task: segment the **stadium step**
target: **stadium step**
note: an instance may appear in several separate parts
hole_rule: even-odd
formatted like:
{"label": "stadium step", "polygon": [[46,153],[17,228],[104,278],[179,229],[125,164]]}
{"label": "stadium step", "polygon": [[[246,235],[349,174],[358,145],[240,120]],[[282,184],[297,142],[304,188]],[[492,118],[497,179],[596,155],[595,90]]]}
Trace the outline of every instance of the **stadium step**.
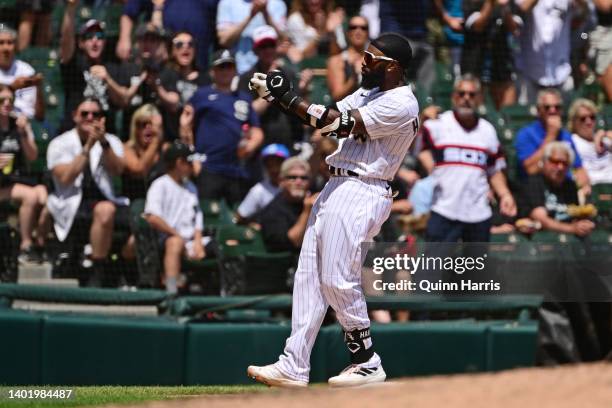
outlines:
{"label": "stadium step", "polygon": [[23,310],[36,311],[65,312],[102,315],[142,316],[158,316],[158,307],[150,305],[95,305],[85,304],[63,303],[54,303],[40,302],[25,300],[14,300],[11,308]]}
{"label": "stadium step", "polygon": [[44,263],[42,264],[24,264],[19,266],[19,270],[18,281],[29,280],[29,281],[40,280],[44,281],[51,280],[52,274],[52,267],[50,263]]}
{"label": "stadium step", "polygon": [[77,279],[25,279],[19,278],[18,283],[25,285],[42,285],[56,287],[79,287],[79,283]]}

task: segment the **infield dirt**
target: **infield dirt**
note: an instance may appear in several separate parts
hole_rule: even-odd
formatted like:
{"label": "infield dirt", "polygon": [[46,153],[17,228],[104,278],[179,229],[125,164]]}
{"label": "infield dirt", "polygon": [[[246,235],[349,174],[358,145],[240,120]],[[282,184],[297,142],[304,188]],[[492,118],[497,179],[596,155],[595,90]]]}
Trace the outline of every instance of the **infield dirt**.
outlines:
{"label": "infield dirt", "polygon": [[[311,387],[305,391],[272,390],[263,393],[197,397],[173,401],[153,402],[132,407],[162,408],[241,407],[257,408],[294,407],[322,408],[395,407],[477,408],[481,407],[494,408],[516,407],[525,408],[535,407],[542,408],[612,408],[612,363],[598,363],[550,368],[539,368],[519,369],[496,373],[408,378],[392,380],[380,385],[356,389],[331,389],[323,385]],[[114,407],[126,408],[126,404]]]}

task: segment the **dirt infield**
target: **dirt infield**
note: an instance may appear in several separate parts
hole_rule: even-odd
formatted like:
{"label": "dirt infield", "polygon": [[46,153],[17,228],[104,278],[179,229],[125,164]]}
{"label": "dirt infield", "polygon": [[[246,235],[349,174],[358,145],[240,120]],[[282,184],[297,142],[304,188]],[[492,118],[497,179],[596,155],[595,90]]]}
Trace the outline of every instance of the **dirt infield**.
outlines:
{"label": "dirt infield", "polygon": [[148,403],[137,407],[160,408],[233,407],[265,408],[282,407],[335,408],[380,407],[444,407],[494,408],[506,407],[571,408],[612,407],[612,363],[600,363],[554,368],[541,368],[521,369],[492,374],[441,376],[395,380],[373,387],[357,389],[334,390],[323,386],[316,386],[304,391],[273,390],[255,395],[244,394],[229,396],[207,396],[177,401]]}

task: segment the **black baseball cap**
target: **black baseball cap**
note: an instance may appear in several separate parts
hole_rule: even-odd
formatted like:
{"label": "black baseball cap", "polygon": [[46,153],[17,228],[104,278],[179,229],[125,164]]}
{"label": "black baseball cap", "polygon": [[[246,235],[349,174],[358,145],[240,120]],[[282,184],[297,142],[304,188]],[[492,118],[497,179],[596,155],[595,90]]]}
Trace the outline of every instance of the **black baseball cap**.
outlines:
{"label": "black baseball cap", "polygon": [[144,23],[138,26],[135,33],[136,38],[142,38],[146,36],[156,37],[163,40],[166,36],[165,30],[161,28],[150,22]]}
{"label": "black baseball cap", "polygon": [[397,33],[383,33],[376,39],[372,40],[371,44],[380,50],[384,55],[397,61],[401,65],[404,70],[409,68],[413,55],[412,49],[407,38]]}
{"label": "black baseball cap", "polygon": [[99,20],[94,19],[90,19],[81,25],[78,32],[79,36],[83,36],[88,32],[104,32],[105,30],[105,23]]}
{"label": "black baseball cap", "polygon": [[183,158],[190,162],[195,160],[195,152],[193,148],[188,145],[180,141],[176,141],[170,145],[164,153],[164,161],[168,163],[174,162],[177,158]]}
{"label": "black baseball cap", "polygon": [[234,55],[229,50],[225,49],[222,49],[217,51],[213,54],[212,61],[212,66],[218,66],[226,63],[230,63],[235,65],[236,63]]}

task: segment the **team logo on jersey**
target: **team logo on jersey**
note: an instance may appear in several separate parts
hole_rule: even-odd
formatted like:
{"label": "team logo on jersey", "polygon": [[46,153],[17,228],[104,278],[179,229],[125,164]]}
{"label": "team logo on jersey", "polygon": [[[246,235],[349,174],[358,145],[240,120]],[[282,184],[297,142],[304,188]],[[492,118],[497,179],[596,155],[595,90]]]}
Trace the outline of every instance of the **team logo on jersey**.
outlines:
{"label": "team logo on jersey", "polygon": [[249,109],[249,105],[247,101],[241,100],[236,100],[233,105],[234,109],[234,117],[240,121],[245,121],[248,119]]}
{"label": "team logo on jersey", "polygon": [[486,167],[488,157],[486,153],[480,150],[473,149],[468,147],[445,147],[443,154],[443,162],[448,163],[459,163],[471,165],[475,165],[481,167]]}

